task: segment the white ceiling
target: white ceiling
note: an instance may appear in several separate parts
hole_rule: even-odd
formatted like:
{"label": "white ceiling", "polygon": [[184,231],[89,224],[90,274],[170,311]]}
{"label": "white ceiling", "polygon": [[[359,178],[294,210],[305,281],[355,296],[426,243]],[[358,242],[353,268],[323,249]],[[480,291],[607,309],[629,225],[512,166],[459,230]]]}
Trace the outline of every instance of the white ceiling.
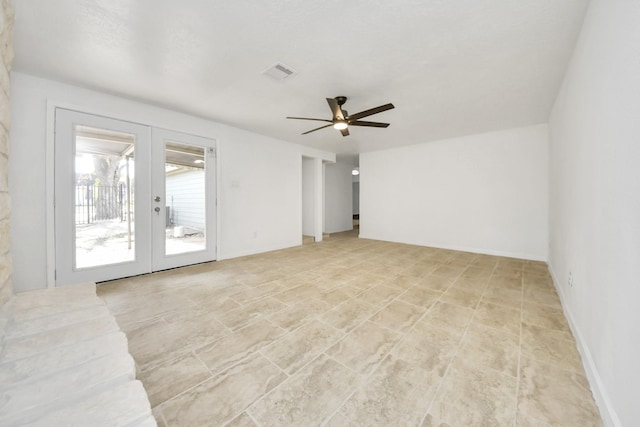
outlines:
{"label": "white ceiling", "polygon": [[[277,138],[345,155],[453,137],[546,122],[576,39],[588,0],[396,0],[392,1],[338,0],[219,1],[203,0],[15,0],[16,13],[14,70],[88,87],[164,106]],[[325,98],[339,95],[350,97],[344,108],[353,113],[393,101],[397,108],[366,119],[392,123],[388,129],[352,128],[348,138],[330,127],[302,137],[301,133],[320,125],[313,122],[285,120],[285,116],[331,118]],[[260,74],[279,61],[296,70],[298,74],[280,82]]]}

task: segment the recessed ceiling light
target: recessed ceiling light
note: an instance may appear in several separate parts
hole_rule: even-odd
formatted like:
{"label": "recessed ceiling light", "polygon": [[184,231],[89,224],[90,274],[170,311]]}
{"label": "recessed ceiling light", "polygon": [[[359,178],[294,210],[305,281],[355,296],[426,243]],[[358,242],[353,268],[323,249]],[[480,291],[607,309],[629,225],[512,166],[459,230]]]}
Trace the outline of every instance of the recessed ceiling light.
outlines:
{"label": "recessed ceiling light", "polygon": [[356,176],[359,175],[359,170],[357,169],[353,169],[352,171],[352,175]]}
{"label": "recessed ceiling light", "polygon": [[194,160],[194,163],[197,164],[204,164],[205,162],[205,161],[201,159],[198,159]]}

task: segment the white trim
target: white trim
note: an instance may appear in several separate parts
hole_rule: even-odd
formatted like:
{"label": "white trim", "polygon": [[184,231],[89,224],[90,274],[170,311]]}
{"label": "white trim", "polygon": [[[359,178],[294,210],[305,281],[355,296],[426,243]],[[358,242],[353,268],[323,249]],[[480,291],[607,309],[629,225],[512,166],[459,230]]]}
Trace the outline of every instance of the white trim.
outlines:
{"label": "white trim", "polygon": [[205,186],[203,190],[205,199],[205,234],[206,246],[204,250],[174,254],[166,254],[165,225],[164,209],[161,216],[152,215],[152,254],[151,271],[157,271],[216,260],[217,237],[216,233],[218,229],[217,224],[217,211],[215,202],[217,187],[217,172],[214,168],[217,164],[216,140],[161,128],[151,127],[151,190],[153,194],[161,197],[164,207],[168,200],[164,200],[166,193],[165,150],[164,146],[167,141],[172,141],[193,146],[202,147],[206,150],[213,149],[215,154],[213,163],[207,158],[208,165],[205,169]]}
{"label": "white trim", "polygon": [[362,224],[361,222],[359,237],[367,239],[384,241],[411,245],[428,247],[474,253],[505,257],[522,259],[526,260],[547,262],[546,257],[522,252],[517,252],[503,251],[455,245],[444,245],[440,243],[403,241],[399,240],[388,239],[378,236],[371,236],[362,231]]}
{"label": "white trim", "polygon": [[228,254],[218,254],[218,261],[253,255],[285,249],[301,246],[302,244],[301,240],[296,240],[285,243],[279,244],[274,246],[266,247],[244,251],[233,252]]}
{"label": "white trim", "polygon": [[207,139],[214,141],[216,149],[216,199],[215,204],[216,226],[216,234],[215,247],[217,260],[220,247],[220,232],[222,228],[220,222],[220,213],[218,205],[218,196],[221,184],[220,175],[220,145],[217,138],[210,136],[196,134],[179,126],[173,129],[168,129],[166,125],[152,120],[141,119],[141,117],[123,115],[112,111],[74,103],[52,98],[46,98],[46,134],[45,171],[46,177],[45,181],[46,217],[46,288],[56,288],[56,262],[55,239],[55,211],[54,207],[55,197],[55,110],[59,108],[136,124],[159,129],[168,130]]}
{"label": "white trim", "polygon": [[221,193],[221,166],[222,166],[220,161],[222,144],[219,140],[216,140],[215,154],[216,156],[215,161],[216,173],[215,204],[215,208],[216,236],[216,246],[215,250],[216,256],[216,260],[220,260],[222,249],[220,244],[221,240],[222,227],[221,220],[220,210],[219,205],[219,196]]}
{"label": "white trim", "polygon": [[564,314],[568,321],[571,330],[576,341],[578,350],[581,356],[586,375],[597,406],[598,406],[605,427],[623,427],[614,409],[610,399],[589,349],[568,307],[567,298],[554,272],[552,264],[548,263],[548,268],[551,274],[554,286],[560,298]]}
{"label": "white trim", "polygon": [[46,185],[45,194],[46,204],[46,257],[47,261],[46,270],[46,282],[47,288],[55,288],[55,267],[56,263],[55,252],[55,216],[54,212],[55,194],[55,182],[54,178],[55,170],[54,144],[55,138],[55,110],[58,106],[53,102],[47,99],[46,148],[45,161]]}

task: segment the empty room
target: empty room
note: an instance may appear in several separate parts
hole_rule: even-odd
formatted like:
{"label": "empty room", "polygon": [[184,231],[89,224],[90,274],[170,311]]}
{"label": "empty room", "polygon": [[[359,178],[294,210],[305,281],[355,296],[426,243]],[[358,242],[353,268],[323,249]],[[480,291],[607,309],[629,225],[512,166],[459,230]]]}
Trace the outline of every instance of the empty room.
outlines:
{"label": "empty room", "polygon": [[640,154],[640,2],[629,0],[401,0],[390,2],[95,0],[0,0],[0,415],[0,426],[407,426],[440,427],[493,426],[533,427],[640,426]]}

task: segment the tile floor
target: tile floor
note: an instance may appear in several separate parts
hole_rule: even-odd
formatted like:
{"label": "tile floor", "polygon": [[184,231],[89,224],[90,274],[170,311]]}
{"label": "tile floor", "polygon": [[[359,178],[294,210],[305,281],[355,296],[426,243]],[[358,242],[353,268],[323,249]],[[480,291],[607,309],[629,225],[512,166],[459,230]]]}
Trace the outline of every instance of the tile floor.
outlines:
{"label": "tile floor", "polygon": [[355,233],[342,233],[319,243],[237,259],[199,265],[103,284],[98,291],[129,338],[129,346],[160,426],[316,426],[597,426],[602,425],[576,347],[544,263],[384,242],[356,238]]}

